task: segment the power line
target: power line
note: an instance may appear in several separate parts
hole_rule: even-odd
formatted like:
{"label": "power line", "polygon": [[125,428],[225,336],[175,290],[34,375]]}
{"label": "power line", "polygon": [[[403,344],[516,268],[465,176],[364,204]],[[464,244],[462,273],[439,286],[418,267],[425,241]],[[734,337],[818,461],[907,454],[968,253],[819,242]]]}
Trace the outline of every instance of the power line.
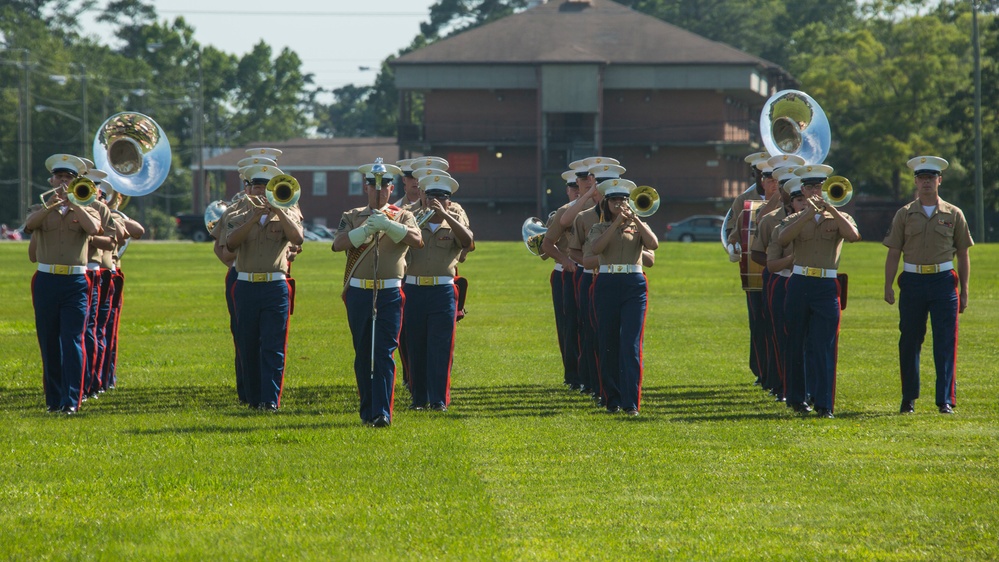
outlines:
{"label": "power line", "polygon": [[242,11],[200,10],[157,10],[161,14],[175,14],[186,15],[190,14],[203,15],[220,15],[228,17],[247,16],[290,17],[377,17],[381,18],[390,17],[428,17],[428,12],[397,12],[393,13],[377,12],[326,12],[322,11],[302,12],[267,11]]}

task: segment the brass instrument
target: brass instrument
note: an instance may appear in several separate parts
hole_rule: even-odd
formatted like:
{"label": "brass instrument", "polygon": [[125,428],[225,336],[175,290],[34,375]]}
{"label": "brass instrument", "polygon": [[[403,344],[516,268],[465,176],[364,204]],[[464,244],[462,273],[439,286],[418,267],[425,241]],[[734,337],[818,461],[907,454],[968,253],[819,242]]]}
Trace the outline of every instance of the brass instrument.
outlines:
{"label": "brass instrument", "polygon": [[636,216],[644,218],[651,216],[657,212],[661,202],[658,192],[650,186],[638,186],[638,187],[632,191],[629,197],[628,202],[629,207],[633,210]]}
{"label": "brass instrument", "polygon": [[293,176],[286,174],[279,174],[270,179],[266,185],[265,192],[267,202],[273,207],[286,209],[295,205],[299,200],[301,193],[301,188],[299,183]]}
{"label": "brass instrument", "polygon": [[169,173],[172,157],[169,141],[164,130],[151,118],[138,112],[122,112],[109,117],[98,129],[93,145],[95,167],[107,172],[109,181],[125,196],[140,196],[149,194],[159,188]]}
{"label": "brass instrument", "polygon": [[226,209],[228,208],[229,204],[224,201],[216,200],[209,204],[206,208],[204,213],[204,217],[206,229],[210,232],[214,229],[217,223],[221,218]]}
{"label": "brass instrument", "polygon": [[822,183],[822,194],[823,198],[828,204],[837,207],[845,206],[851,199],[853,195],[853,188],[851,183],[846,177],[840,176],[831,176]]}
{"label": "brass instrument", "polygon": [[78,206],[88,206],[96,200],[97,196],[97,189],[95,183],[89,178],[81,176],[75,179],[67,185],[67,197],[69,201]]}
{"label": "brass instrument", "polygon": [[522,227],[522,235],[524,242],[530,253],[536,256],[541,256],[543,252],[542,246],[545,235],[547,231],[547,227],[537,217],[531,217],[525,221]]}
{"label": "brass instrument", "polygon": [[413,213],[417,223],[418,227],[422,229],[433,216],[434,216],[435,212],[432,208],[426,207],[420,209]]}
{"label": "brass instrument", "polygon": [[43,207],[46,209],[53,207],[59,203],[57,202],[50,205],[47,200],[51,196],[57,194],[61,187],[62,186],[50,189],[44,192],[39,196]]}

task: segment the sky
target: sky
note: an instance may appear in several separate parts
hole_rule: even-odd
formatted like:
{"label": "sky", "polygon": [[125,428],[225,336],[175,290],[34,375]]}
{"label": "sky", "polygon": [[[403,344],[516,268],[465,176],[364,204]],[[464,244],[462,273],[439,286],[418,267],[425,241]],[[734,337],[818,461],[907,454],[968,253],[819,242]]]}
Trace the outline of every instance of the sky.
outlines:
{"label": "sky", "polygon": [[[211,45],[222,51],[239,56],[248,52],[262,39],[272,47],[275,57],[285,46],[295,51],[302,60],[303,71],[314,75],[314,84],[330,90],[352,83],[359,86],[373,84],[382,60],[409,45],[419,31],[419,24],[429,20],[429,8],[436,0],[285,0],[278,3],[255,0],[153,0],[159,21],[172,21],[181,15],[194,30],[197,40],[204,45]],[[332,97],[325,93],[319,100],[329,102]]]}

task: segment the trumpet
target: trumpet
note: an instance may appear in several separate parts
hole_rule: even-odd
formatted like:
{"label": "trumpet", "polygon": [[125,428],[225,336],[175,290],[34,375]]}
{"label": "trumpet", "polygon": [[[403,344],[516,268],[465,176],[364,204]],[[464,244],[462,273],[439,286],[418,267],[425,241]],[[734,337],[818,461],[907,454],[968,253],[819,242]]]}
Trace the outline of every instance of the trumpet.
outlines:
{"label": "trumpet", "polygon": [[427,208],[422,208],[415,212],[414,213],[414,217],[417,223],[418,227],[422,229],[430,219],[434,216],[435,212],[432,208],[426,207]]}
{"label": "trumpet", "polygon": [[266,185],[265,192],[267,202],[273,207],[288,209],[298,203],[301,193],[300,183],[292,176],[287,174],[279,174],[270,179]]}
{"label": "trumpet", "polygon": [[90,179],[86,177],[78,177],[67,185],[67,197],[69,201],[78,206],[85,206],[89,205],[95,201],[97,196],[97,189],[95,183]]}
{"label": "trumpet", "polygon": [[643,185],[638,187],[631,192],[628,200],[628,204],[636,216],[644,218],[651,216],[656,213],[660,205],[660,198],[658,192],[652,187]]}

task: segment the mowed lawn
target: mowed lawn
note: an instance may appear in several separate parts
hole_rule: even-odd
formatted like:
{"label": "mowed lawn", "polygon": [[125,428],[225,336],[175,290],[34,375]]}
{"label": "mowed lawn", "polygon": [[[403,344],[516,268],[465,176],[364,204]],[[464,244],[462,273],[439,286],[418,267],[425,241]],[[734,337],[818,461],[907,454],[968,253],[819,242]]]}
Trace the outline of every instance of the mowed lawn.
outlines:
{"label": "mowed lawn", "polygon": [[350,336],[340,295],[344,258],[325,243],[309,243],[293,269],[300,288],[291,325],[282,409],[271,416],[238,406],[234,390],[233,349],[223,295],[224,269],[206,244],[137,242],[125,254],[126,288],[120,340],[119,386],[70,417],[44,414],[40,358],[34,328],[26,243],[0,243],[0,559],[318,559],[397,560],[672,559],[999,560],[999,246],[973,247],[970,308],[961,318],[956,415],[936,412],[930,335],[924,348],[922,394],[913,416],[898,416],[897,310],[881,300],[885,249],[876,242],[847,245],[840,268],[849,274],[851,295],[841,323],[836,419],[799,418],[751,384],[745,302],[737,272],[718,244],[663,244],[652,269],[645,344],[645,380],[640,418],[610,415],[563,387],[547,280],[552,265],[529,255],[522,243],[481,243],[460,271],[470,279],[469,316],[458,326],[450,412],[408,412],[406,391],[398,381],[394,425],[385,431],[363,427],[358,418]]}

